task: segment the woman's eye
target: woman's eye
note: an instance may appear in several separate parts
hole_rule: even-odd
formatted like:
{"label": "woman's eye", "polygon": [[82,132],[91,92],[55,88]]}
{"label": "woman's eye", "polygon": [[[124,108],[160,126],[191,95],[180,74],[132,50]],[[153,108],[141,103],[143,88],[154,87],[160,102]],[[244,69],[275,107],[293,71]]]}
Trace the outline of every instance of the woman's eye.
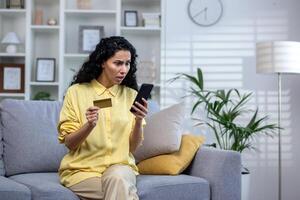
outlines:
{"label": "woman's eye", "polygon": [[125,66],[130,66],[130,62],[124,62],[126,63],[122,62],[114,62],[114,64],[118,66],[123,66],[121,65],[125,64]]}

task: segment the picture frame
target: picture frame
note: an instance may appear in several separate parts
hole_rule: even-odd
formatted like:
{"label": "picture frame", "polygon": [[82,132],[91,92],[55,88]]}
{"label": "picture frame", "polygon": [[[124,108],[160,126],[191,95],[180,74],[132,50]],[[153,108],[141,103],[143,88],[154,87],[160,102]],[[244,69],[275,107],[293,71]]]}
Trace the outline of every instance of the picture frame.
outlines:
{"label": "picture frame", "polygon": [[24,83],[25,79],[24,74],[24,64],[12,63],[0,63],[0,93],[24,93]]}
{"label": "picture frame", "polygon": [[137,27],[138,25],[138,15],[137,11],[133,10],[125,10],[124,13],[124,26],[131,27]]}
{"label": "picture frame", "polygon": [[55,73],[56,59],[54,58],[37,58],[36,61],[36,81],[39,82],[54,82],[55,80]]}
{"label": "picture frame", "polygon": [[100,42],[101,38],[105,37],[104,32],[104,26],[100,26],[84,25],[80,25],[79,28],[79,52],[82,53],[90,53],[95,50],[96,45]]}
{"label": "picture frame", "polygon": [[20,8],[24,9],[25,7],[25,0],[6,0],[6,8]]}

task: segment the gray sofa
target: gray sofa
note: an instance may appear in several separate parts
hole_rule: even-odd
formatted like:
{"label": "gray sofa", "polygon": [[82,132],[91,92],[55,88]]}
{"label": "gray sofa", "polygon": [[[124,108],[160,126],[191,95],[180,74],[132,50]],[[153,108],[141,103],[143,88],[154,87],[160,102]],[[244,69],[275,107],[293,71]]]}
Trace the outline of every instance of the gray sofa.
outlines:
{"label": "gray sofa", "polygon": [[[57,172],[61,159],[67,150],[64,146],[58,143],[56,126],[61,105],[61,102],[33,101],[13,100],[5,99],[0,104],[1,123],[0,132],[0,200],[72,200],[79,199],[70,190],[60,185]],[[241,178],[240,171],[241,161],[240,154],[230,151],[225,151],[204,147],[199,150],[192,163],[184,174],[176,176],[142,175],[137,177],[138,194],[141,200],[210,200],[241,200]]]}

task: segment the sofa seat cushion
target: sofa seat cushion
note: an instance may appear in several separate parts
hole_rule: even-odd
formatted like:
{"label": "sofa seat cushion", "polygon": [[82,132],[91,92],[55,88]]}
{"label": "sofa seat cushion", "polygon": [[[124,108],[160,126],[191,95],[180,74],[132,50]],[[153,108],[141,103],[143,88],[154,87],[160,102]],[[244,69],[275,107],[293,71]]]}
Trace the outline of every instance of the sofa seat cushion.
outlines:
{"label": "sofa seat cushion", "polygon": [[149,175],[139,175],[137,178],[137,182],[138,194],[141,200],[165,199],[180,200],[210,200],[210,189],[208,181],[202,178],[185,175],[171,176]]}
{"label": "sofa seat cushion", "polygon": [[9,177],[11,179],[15,181],[23,184],[29,188],[30,188],[32,196],[32,200],[79,200],[79,198],[70,190],[60,184],[58,174],[56,173],[30,173],[28,174],[24,174],[16,175]]}
{"label": "sofa seat cushion", "polygon": [[[138,194],[141,200],[165,199],[180,200],[184,199],[185,200],[210,200],[210,194],[209,183],[205,179],[191,176],[187,175],[169,176],[147,175],[139,175],[137,178],[137,182]],[[11,179],[22,184],[28,187],[31,191],[32,196],[32,200],[54,200],[52,199],[61,200],[65,199],[72,200],[79,200],[77,196],[71,191],[63,186],[59,183],[59,179],[57,173],[33,173],[29,174],[24,174],[16,175],[9,177]],[[21,198],[22,200],[26,200],[26,198]],[[30,200],[30,193],[29,198]]]}
{"label": "sofa seat cushion", "polygon": [[8,178],[1,176],[0,177],[0,199],[11,200],[31,200],[31,193],[29,188]]}

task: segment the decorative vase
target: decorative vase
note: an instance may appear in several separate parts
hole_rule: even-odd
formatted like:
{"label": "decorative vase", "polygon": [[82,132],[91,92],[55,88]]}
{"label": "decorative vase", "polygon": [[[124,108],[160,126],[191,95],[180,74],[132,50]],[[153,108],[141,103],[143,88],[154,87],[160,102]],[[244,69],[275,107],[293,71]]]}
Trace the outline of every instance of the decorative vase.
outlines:
{"label": "decorative vase", "polygon": [[42,25],[43,23],[43,10],[41,9],[37,9],[35,13],[34,24],[37,25]]}
{"label": "decorative vase", "polygon": [[57,25],[57,23],[56,19],[52,18],[50,18],[47,20],[47,24],[51,26],[56,25]]}
{"label": "decorative vase", "polygon": [[80,9],[91,9],[91,0],[77,0],[77,8]]}

